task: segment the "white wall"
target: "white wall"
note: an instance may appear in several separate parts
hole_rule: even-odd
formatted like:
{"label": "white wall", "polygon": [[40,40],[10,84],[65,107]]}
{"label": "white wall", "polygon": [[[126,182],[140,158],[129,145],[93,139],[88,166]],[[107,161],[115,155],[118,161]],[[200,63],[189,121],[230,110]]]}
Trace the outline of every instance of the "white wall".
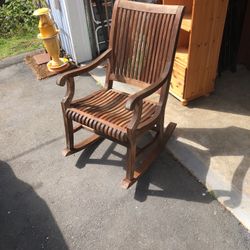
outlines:
{"label": "white wall", "polygon": [[92,56],[89,36],[88,31],[84,4],[83,0],[48,0],[51,10],[52,15],[57,25],[60,30],[60,35],[62,47],[73,59],[75,62],[79,63],[91,60]]}

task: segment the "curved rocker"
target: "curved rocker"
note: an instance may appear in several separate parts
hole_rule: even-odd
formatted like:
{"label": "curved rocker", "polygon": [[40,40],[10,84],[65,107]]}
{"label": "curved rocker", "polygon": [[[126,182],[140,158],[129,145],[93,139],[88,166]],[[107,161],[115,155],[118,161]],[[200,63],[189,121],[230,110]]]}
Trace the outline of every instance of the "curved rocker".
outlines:
{"label": "curved rocker", "polygon": [[[66,136],[66,148],[63,153],[66,156],[75,153],[100,140],[107,138],[127,147],[127,161],[126,176],[122,182],[124,188],[130,187],[148,168],[160,152],[177,125],[171,122],[164,130],[164,116],[167,99],[180,26],[183,15],[184,7],[140,3],[123,0],[117,0],[113,9],[112,22],[109,45],[109,49],[89,64],[63,74],[56,83],[61,86],[67,85],[67,92],[61,103],[64,120]],[[104,61],[107,61],[106,76],[106,82],[104,88],[86,97],[73,101],[75,89],[74,77],[88,72]],[[131,95],[113,89],[113,80],[142,87],[141,91]],[[90,130],[95,134],[75,146],[74,142],[74,133],[83,128]],[[153,141],[140,150],[136,145],[139,138],[149,131],[154,131],[155,135]],[[136,160],[143,152],[147,152],[147,156],[137,168]],[[159,92],[159,102],[152,102],[146,97]],[[73,128],[73,121],[79,124]]]}

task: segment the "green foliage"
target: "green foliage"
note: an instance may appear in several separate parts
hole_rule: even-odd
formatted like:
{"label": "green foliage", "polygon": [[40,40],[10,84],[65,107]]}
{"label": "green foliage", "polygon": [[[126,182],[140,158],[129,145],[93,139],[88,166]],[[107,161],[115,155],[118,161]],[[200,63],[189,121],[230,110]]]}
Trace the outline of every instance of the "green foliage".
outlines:
{"label": "green foliage", "polygon": [[6,38],[0,37],[0,60],[6,57],[16,55],[25,52],[31,51],[43,47],[41,40],[40,40],[36,38],[37,34],[37,31],[36,33],[29,33],[14,35],[11,37]]}
{"label": "green foliage", "polygon": [[24,32],[31,32],[37,29],[38,19],[32,15],[34,10],[37,8],[39,3],[44,1],[37,1],[33,2],[32,0],[6,0],[4,5],[0,7],[0,36],[3,37],[7,37],[12,36],[15,34],[20,34]]}

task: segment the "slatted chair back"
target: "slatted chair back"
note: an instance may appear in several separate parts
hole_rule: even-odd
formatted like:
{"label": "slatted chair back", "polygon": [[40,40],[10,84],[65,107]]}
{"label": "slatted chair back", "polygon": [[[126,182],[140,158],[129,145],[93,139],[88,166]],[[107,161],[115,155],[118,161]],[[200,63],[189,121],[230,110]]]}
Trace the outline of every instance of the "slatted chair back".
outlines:
{"label": "slatted chair back", "polygon": [[[167,98],[167,91],[169,87],[176,45],[184,8],[183,6],[167,6],[139,3],[126,0],[116,0],[113,13],[109,49],[89,64],[67,72],[59,79],[58,83],[61,87],[67,83],[67,89],[66,94],[62,101],[62,106],[66,135],[66,148],[63,152],[65,156],[75,153],[106,137],[127,147],[127,159],[126,176],[123,180],[122,186],[128,188],[145,172],[169,139],[177,124],[171,123],[165,128],[164,123],[165,106]],[[98,91],[80,99],[73,100],[75,88],[74,77],[88,72],[102,63],[106,58],[108,61],[106,86]],[[111,88],[114,80],[137,85],[145,85],[145,88],[131,95]],[[74,143],[74,133],[83,128],[95,133],[92,136],[79,143]],[[154,131],[154,138],[140,149],[137,144],[138,139],[149,131]],[[161,89],[159,103],[146,99],[151,95]],[[144,158],[140,157],[141,163],[136,161],[137,156],[145,151]],[[78,125],[73,127],[73,121]]]}
{"label": "slatted chair back", "polygon": [[167,70],[168,63],[172,64],[179,30],[181,16],[183,11],[183,7],[177,6],[154,5],[156,4],[147,5],[137,2],[124,1],[116,0],[113,11],[112,22],[112,26],[110,36],[110,42],[109,46],[112,50],[112,55],[110,63],[110,70],[107,76],[108,80],[114,80],[140,86],[141,87],[147,87],[148,85],[157,81],[164,70]]}

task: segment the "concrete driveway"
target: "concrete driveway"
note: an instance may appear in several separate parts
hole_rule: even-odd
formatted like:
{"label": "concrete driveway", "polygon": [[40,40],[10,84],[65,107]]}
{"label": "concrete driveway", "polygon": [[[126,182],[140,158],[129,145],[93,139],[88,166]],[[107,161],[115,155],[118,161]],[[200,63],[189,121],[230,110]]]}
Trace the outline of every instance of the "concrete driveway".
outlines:
{"label": "concrete driveway", "polygon": [[[214,199],[199,182],[165,150],[148,172],[130,190],[125,190],[120,187],[120,182],[125,173],[123,168],[124,162],[125,148],[107,140],[95,145],[91,148],[67,158],[62,157],[61,152],[64,147],[64,130],[60,105],[65,89],[55,85],[56,77],[41,81],[37,81],[28,67],[21,63],[0,70],[0,207],[0,249],[75,249],[155,249],[233,249],[250,249],[250,234],[237,220]],[[92,78],[88,76],[82,76],[77,79],[77,94],[82,95],[87,94],[98,88]],[[87,134],[79,132],[83,136]]]}

